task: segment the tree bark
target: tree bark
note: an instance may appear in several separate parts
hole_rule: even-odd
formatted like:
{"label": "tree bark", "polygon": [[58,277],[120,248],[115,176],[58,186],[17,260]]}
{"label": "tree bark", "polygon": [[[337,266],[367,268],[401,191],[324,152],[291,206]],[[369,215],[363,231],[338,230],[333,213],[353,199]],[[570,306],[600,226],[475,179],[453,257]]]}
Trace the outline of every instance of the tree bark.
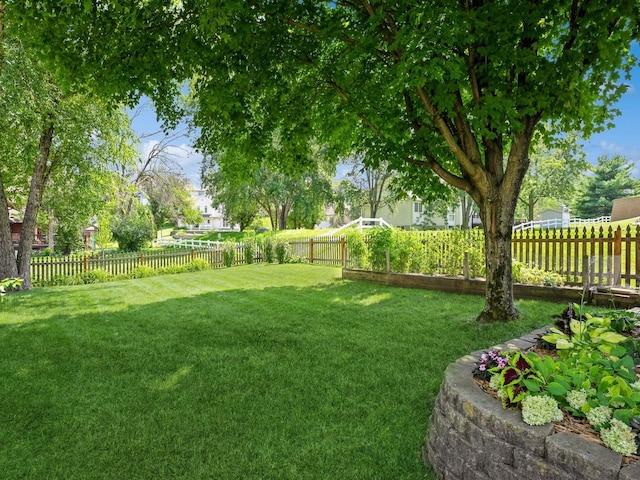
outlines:
{"label": "tree bark", "polygon": [[504,173],[501,168],[503,162],[501,151],[492,152],[485,150],[488,165],[492,166],[487,173],[484,194],[476,200],[482,221],[485,239],[486,299],[484,308],[477,319],[479,323],[485,323],[515,320],[519,316],[513,299],[511,240],[515,211],[522,182],[529,166],[528,153],[535,122],[531,122],[525,130],[516,136],[510,148],[508,165]]}
{"label": "tree bark", "polygon": [[505,216],[510,216],[499,199],[495,201],[487,201],[481,208],[481,216],[484,228],[486,283],[486,299],[484,308],[478,318],[479,323],[486,323],[512,320],[518,318],[518,312],[515,306],[513,295],[511,253],[512,222],[505,221]]}
{"label": "tree bark", "polygon": [[15,254],[11,234],[11,226],[9,216],[9,211],[8,202],[5,194],[3,180],[0,172],[0,280],[7,278],[14,278],[18,277],[18,273]]}
{"label": "tree bark", "polygon": [[54,129],[51,116],[50,114],[46,121],[45,126],[40,138],[39,147],[39,155],[36,161],[30,185],[29,195],[23,221],[23,226],[16,259],[18,274],[24,280],[21,286],[22,289],[30,289],[30,261],[35,235],[37,224],[37,218],[48,173],[47,165],[49,160],[53,137]]}

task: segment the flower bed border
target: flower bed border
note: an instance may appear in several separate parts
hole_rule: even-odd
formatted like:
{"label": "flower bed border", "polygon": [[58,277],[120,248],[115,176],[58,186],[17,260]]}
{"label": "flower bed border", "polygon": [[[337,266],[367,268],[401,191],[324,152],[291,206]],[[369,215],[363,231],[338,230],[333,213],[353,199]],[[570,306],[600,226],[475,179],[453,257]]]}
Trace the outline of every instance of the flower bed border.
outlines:
{"label": "flower bed border", "polygon": [[[517,478],[532,480],[632,480],[640,478],[640,462],[622,466],[622,455],[572,433],[554,433],[554,425],[530,426],[522,421],[520,411],[504,410],[501,403],[485,393],[474,380],[472,372],[482,353],[478,351],[461,358],[448,366],[430,419],[427,437],[423,449],[423,458],[442,480],[510,480]],[[492,348],[499,350],[526,350],[533,346],[538,336],[547,332],[547,327]]]}
{"label": "flower bed border", "polygon": [[[423,289],[463,294],[486,295],[485,279],[466,279],[462,276],[456,277],[416,274],[405,274],[388,272],[375,272],[366,270],[343,268],[342,273],[343,279],[407,288]],[[609,307],[622,308],[628,308],[640,305],[640,295],[623,290],[615,291],[602,291],[595,287],[588,290],[584,299],[582,299],[583,289],[579,287],[553,287],[519,284],[513,284],[514,298],[540,300],[561,303],[576,302]]]}

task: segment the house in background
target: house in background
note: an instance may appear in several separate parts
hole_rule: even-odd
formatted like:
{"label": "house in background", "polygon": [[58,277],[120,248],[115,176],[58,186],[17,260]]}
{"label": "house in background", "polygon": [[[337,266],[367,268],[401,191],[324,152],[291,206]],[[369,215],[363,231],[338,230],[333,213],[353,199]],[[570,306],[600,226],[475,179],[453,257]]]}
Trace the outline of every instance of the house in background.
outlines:
{"label": "house in background", "polygon": [[223,211],[212,206],[212,200],[203,189],[191,185],[189,188],[190,195],[199,211],[201,212],[202,218],[199,224],[195,225],[186,225],[181,222],[177,222],[179,227],[186,227],[197,230],[239,230],[239,225],[230,225],[226,219]]}
{"label": "house in background", "polygon": [[[23,227],[23,222],[18,211],[10,207],[9,210],[9,217],[12,242],[16,250],[18,247]],[[43,235],[40,229],[36,227],[35,237],[34,238],[33,249],[41,249],[47,247],[47,240],[45,235]]]}
{"label": "house in background", "polygon": [[[443,217],[436,214],[429,215],[428,210],[428,206],[419,199],[414,199],[407,197],[408,198],[397,203],[391,208],[385,206],[378,209],[376,216],[382,218],[395,227],[408,230],[430,228],[438,229],[457,228],[461,228],[463,220],[462,207],[460,203],[452,205],[448,211],[447,216]],[[478,215],[472,214],[470,227],[481,225]],[[365,216],[370,216],[370,209],[365,206]]]}
{"label": "house in background", "polygon": [[629,219],[640,217],[640,197],[626,197],[613,200],[611,219],[612,222]]}

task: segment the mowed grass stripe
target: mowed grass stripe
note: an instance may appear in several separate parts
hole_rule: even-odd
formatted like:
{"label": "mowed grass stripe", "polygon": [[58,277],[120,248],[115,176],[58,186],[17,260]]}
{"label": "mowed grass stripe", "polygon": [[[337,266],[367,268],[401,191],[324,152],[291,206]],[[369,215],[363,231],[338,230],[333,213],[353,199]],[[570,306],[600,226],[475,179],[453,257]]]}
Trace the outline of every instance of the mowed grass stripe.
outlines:
{"label": "mowed grass stripe", "polygon": [[523,320],[507,325],[479,326],[472,320],[482,307],[484,299],[415,290],[407,290],[341,281],[339,269],[301,265],[253,265],[226,269],[85,286],[43,289],[11,296],[0,307],[0,365],[3,377],[0,387],[0,470],[6,478],[155,479],[159,478],[266,479],[407,479],[432,478],[419,456],[430,412],[447,364],[472,350],[487,347],[546,323],[559,306],[537,302],[522,302]]}

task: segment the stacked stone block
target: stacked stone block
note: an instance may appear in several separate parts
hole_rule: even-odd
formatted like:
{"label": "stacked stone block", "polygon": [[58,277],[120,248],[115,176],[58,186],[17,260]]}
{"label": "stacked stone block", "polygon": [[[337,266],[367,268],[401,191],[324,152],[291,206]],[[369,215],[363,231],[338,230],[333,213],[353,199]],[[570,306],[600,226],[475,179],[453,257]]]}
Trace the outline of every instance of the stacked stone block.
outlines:
{"label": "stacked stone block", "polygon": [[[475,382],[471,373],[482,352],[477,352],[462,358],[448,366],[430,421],[426,442],[423,448],[423,458],[433,469],[441,480],[635,480],[640,479],[640,462],[623,467],[621,455],[577,435],[568,433],[554,433],[554,425],[530,426],[522,421],[520,411],[504,410],[500,402],[485,393]],[[547,332],[544,329],[494,348],[503,350],[526,349],[533,345],[539,335]]]}

